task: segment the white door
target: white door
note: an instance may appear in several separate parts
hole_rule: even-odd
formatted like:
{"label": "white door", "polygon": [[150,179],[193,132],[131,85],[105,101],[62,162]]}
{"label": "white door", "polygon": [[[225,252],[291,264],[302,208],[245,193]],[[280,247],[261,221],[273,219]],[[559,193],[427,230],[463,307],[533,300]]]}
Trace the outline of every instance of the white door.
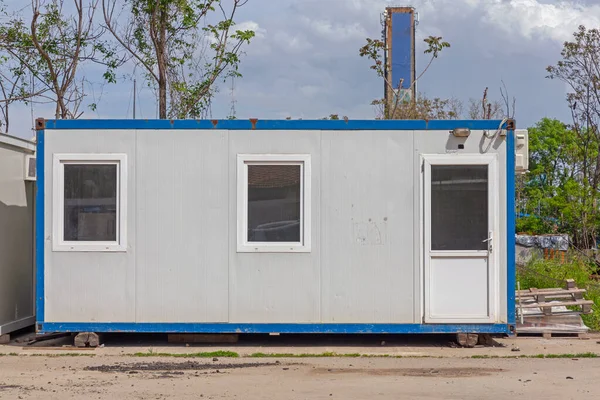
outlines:
{"label": "white door", "polygon": [[496,155],[448,155],[423,155],[423,186],[424,202],[423,207],[424,239],[424,292],[425,296],[424,323],[487,323],[495,321],[497,287],[495,242],[497,222],[497,184]]}

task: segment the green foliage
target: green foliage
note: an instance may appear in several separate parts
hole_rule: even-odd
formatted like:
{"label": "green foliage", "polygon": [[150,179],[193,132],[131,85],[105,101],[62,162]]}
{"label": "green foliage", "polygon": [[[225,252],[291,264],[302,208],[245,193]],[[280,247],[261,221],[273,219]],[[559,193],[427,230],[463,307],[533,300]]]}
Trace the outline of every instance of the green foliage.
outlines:
{"label": "green foliage", "polygon": [[430,36],[423,41],[428,45],[425,54],[431,54],[431,59],[424,69],[409,87],[405,87],[403,80],[399,82],[398,87],[394,87],[388,78],[387,69],[384,63],[385,43],[379,39],[366,38],[366,44],[359,49],[359,55],[368,59],[372,63],[369,68],[375,71],[377,75],[384,80],[388,93],[396,93],[388,98],[374,100],[372,104],[380,109],[382,119],[457,119],[459,115],[453,105],[457,104],[456,99],[447,99],[420,97],[413,99],[407,95],[416,83],[425,73],[444,48],[449,48],[450,44],[441,37]]}
{"label": "green foliage", "polygon": [[198,353],[157,353],[151,350],[145,353],[140,352],[132,354],[135,357],[163,357],[186,358],[211,358],[215,357],[230,358],[238,358],[239,354],[235,352],[229,351],[200,352]]}
{"label": "green foliage", "polygon": [[[385,67],[383,61],[383,54],[385,51],[385,44],[383,40],[377,39],[366,38],[366,44],[359,49],[359,53],[360,57],[365,57],[373,62],[369,69],[375,70],[378,76],[385,77]],[[437,58],[443,49],[451,47],[450,43],[443,41],[442,37],[429,36],[423,40],[428,45],[424,53],[432,55],[432,58]]]}
{"label": "green foliage", "polygon": [[484,355],[474,355],[469,358],[476,359],[500,359],[498,358],[507,359],[521,358],[552,359],[558,359],[567,358],[571,359],[576,358],[600,358],[600,355],[595,353],[589,352],[582,353],[548,354],[525,355],[511,356]]}
{"label": "green foliage", "polygon": [[517,281],[521,284],[521,289],[536,288],[548,288],[563,287],[565,279],[574,279],[576,283],[577,287],[586,289],[585,299],[594,301],[591,314],[581,315],[586,325],[591,329],[598,331],[600,330],[600,283],[591,279],[592,274],[596,271],[596,265],[588,260],[581,258],[574,257],[568,263],[561,263],[551,260],[547,260],[535,259],[523,266],[518,267],[517,272]]}
{"label": "green foliage", "polygon": [[51,358],[70,357],[95,357],[96,355],[97,354],[89,353],[32,353],[34,354],[29,354],[29,356],[34,357],[46,357]]}
{"label": "green foliage", "polygon": [[385,77],[385,67],[383,61],[383,53],[385,50],[385,44],[381,39],[376,39],[366,38],[366,44],[359,49],[359,53],[360,57],[365,57],[373,63],[369,68],[375,71],[379,77]]}
{"label": "green foliage", "polygon": [[[437,98],[430,98],[425,95],[421,94],[413,101],[406,100],[396,104],[394,108],[388,110],[388,119],[409,120],[455,120],[461,118],[462,108],[462,103],[458,100],[453,98],[447,99]],[[385,99],[372,101],[372,105],[380,107],[382,111],[380,115],[385,116]]]}
{"label": "green foliage", "polygon": [[379,357],[386,358],[390,357],[397,358],[401,358],[401,356],[392,356],[388,354],[369,355],[365,354],[355,353],[337,353],[333,352],[315,353],[265,353],[260,352],[256,353],[252,353],[249,357],[254,358],[364,358],[362,357],[371,358]]}
{"label": "green foliage", "polygon": [[[538,146],[539,159],[535,160],[537,167],[545,172],[537,174],[539,189],[538,197],[547,196],[546,204],[549,209],[560,210],[562,224],[566,230],[573,233],[575,242],[581,247],[590,248],[595,242],[599,222],[598,209],[598,195],[600,188],[600,30],[580,26],[573,36],[573,40],[565,42],[561,54],[562,59],[554,65],[547,68],[548,78],[560,80],[568,87],[567,101],[574,121],[569,129],[557,129],[566,135],[555,135],[556,130],[548,129],[551,138],[545,140],[546,149]],[[540,190],[544,188],[556,188],[556,192]]]}
{"label": "green foliage", "polygon": [[82,113],[79,109],[85,97],[84,87],[89,82],[78,73],[82,64],[93,63],[107,67],[103,75],[108,82],[115,82],[115,70],[122,64],[113,47],[102,40],[103,29],[94,23],[94,17],[97,0],[86,1],[80,0],[73,0],[73,8],[63,9],[63,0],[52,0],[41,2],[36,0],[31,3],[31,7],[25,8],[14,14],[3,13],[0,25],[0,52],[4,61],[0,67],[0,74],[7,80],[17,84],[18,90],[12,94],[20,101],[51,102],[56,104],[56,118],[78,118]]}
{"label": "green foliage", "polygon": [[578,287],[585,288],[585,286],[591,282],[590,277],[593,273],[595,269],[595,265],[579,258],[573,258],[570,262],[562,263],[552,260],[536,259],[532,260],[525,265],[518,268],[517,273],[517,278],[520,283],[523,290],[531,287],[542,288],[548,288],[563,287],[566,279],[574,279]]}
{"label": "green foliage", "polygon": [[[252,30],[235,29],[234,17],[237,9],[245,4],[247,0],[232,0],[227,2],[219,0],[103,0],[104,18],[109,30],[122,48],[138,66],[145,70],[145,77],[149,85],[158,88],[159,118],[198,118],[203,116],[217,90],[217,81],[233,77],[241,77],[239,70],[243,46],[248,45],[255,34]],[[130,9],[130,16],[125,29],[119,30],[117,26],[117,18],[113,12],[118,5]],[[223,2],[230,6],[230,11],[226,11]]]}
{"label": "green foliage", "polygon": [[530,215],[526,217],[517,218],[516,225],[516,232],[520,234],[533,235],[548,234],[552,232],[553,228],[552,223],[543,219],[539,217]]}
{"label": "green foliage", "polygon": [[443,41],[443,37],[428,36],[430,37],[423,39],[428,46],[424,53],[427,54],[432,54],[433,57],[436,58],[438,57],[440,52],[445,48],[451,47],[450,42]]}
{"label": "green foliage", "polygon": [[592,307],[592,314],[582,316],[583,320],[587,326],[596,331],[600,331],[600,287],[596,281],[594,285],[588,285],[588,292],[586,296],[587,300],[591,300],[595,303]]}
{"label": "green foliage", "polygon": [[562,59],[558,61],[556,65],[547,67],[548,78],[557,79],[567,84],[569,88],[567,100],[572,111],[576,128],[580,126],[590,128],[598,135],[598,126],[600,122],[600,29],[588,29],[582,24],[573,35],[573,40],[565,42],[561,53]]}
{"label": "green foliage", "polygon": [[517,203],[518,211],[533,216],[517,220],[517,231],[533,234],[543,234],[557,231],[568,233],[576,244],[588,248],[594,237],[596,228],[600,221],[596,206],[600,193],[593,188],[591,178],[593,174],[598,148],[598,141],[595,135],[588,132],[576,131],[557,120],[544,118],[534,127],[529,129],[529,138],[530,162],[529,171],[520,184]]}
{"label": "green foliage", "polygon": [[542,358],[546,359],[561,358],[571,358],[569,359],[578,358],[596,358],[600,357],[598,354],[590,352],[585,352],[587,353],[563,354],[541,354],[534,356],[529,357],[532,358]]}
{"label": "green foliage", "polygon": [[339,120],[341,119],[347,121],[348,119],[348,117],[346,116],[342,116],[344,117],[340,118],[339,114],[331,114],[327,117],[321,118],[324,120]]}

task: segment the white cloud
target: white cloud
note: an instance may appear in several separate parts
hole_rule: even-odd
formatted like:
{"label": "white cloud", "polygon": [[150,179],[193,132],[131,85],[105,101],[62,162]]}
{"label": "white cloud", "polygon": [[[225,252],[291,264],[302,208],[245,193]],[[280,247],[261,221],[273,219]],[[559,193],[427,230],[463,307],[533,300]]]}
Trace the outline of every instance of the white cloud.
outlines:
{"label": "white cloud", "polygon": [[260,26],[257,22],[249,20],[250,21],[244,21],[236,24],[235,26],[235,30],[240,30],[244,31],[249,30],[253,31],[255,34],[255,38],[261,39],[265,37],[267,33],[267,30],[261,27]]}
{"label": "white cloud", "polygon": [[496,0],[488,0],[486,8],[486,20],[498,26],[502,27],[508,32],[517,31],[520,35],[529,39],[539,36],[557,41],[568,40],[579,24],[590,27],[596,27],[600,25],[600,5],[584,5],[571,1],[562,1],[552,4],[542,3],[537,0],[512,0],[508,1]]}
{"label": "white cloud", "polygon": [[337,42],[346,41],[350,41],[358,39],[365,38],[368,34],[365,28],[359,22],[345,23],[333,23],[332,21],[325,19],[313,19],[303,16],[301,20],[312,32],[314,34],[326,40]]}
{"label": "white cloud", "polygon": [[542,38],[562,42],[569,39],[578,26],[582,24],[591,27],[600,26],[600,5],[583,3],[579,1],[555,1],[550,3],[546,1],[536,0],[424,0],[416,2],[415,6],[423,19],[438,19],[451,17],[455,18],[468,12],[480,17],[480,23],[487,24],[491,27],[500,29],[510,36],[529,39]]}

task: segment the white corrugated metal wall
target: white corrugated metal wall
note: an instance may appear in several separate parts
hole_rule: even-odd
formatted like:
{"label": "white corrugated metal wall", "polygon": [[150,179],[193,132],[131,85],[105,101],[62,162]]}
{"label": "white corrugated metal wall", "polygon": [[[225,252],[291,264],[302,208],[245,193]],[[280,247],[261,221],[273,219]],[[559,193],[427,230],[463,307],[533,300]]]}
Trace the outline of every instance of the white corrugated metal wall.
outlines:
{"label": "white corrugated metal wall", "polygon": [[[456,153],[456,140],[445,131],[269,131],[179,130],[103,131],[45,130],[46,203],[45,208],[45,268],[46,322],[295,322],[420,323],[422,319],[422,271],[420,263],[420,153]],[[95,253],[52,251],[52,157],[53,153],[127,153],[128,182],[128,252]],[[307,253],[238,253],[236,248],[237,212],[237,154],[310,154],[312,170],[312,250]],[[505,140],[500,140],[487,151],[499,153],[501,221],[506,213]],[[476,130],[464,143],[466,153],[481,153],[482,132]],[[501,255],[501,286],[505,287],[506,249],[498,248]],[[501,314],[500,321],[506,321],[506,290],[500,290]],[[505,227],[500,228],[500,237],[506,237]]]}

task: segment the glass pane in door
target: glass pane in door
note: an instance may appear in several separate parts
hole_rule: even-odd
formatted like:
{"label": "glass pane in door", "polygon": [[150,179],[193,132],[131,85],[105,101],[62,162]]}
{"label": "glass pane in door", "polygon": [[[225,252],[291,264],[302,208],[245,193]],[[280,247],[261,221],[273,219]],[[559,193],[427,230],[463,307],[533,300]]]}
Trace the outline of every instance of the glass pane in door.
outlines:
{"label": "glass pane in door", "polygon": [[488,165],[431,165],[431,250],[440,251],[460,251],[487,250],[488,226]]}

